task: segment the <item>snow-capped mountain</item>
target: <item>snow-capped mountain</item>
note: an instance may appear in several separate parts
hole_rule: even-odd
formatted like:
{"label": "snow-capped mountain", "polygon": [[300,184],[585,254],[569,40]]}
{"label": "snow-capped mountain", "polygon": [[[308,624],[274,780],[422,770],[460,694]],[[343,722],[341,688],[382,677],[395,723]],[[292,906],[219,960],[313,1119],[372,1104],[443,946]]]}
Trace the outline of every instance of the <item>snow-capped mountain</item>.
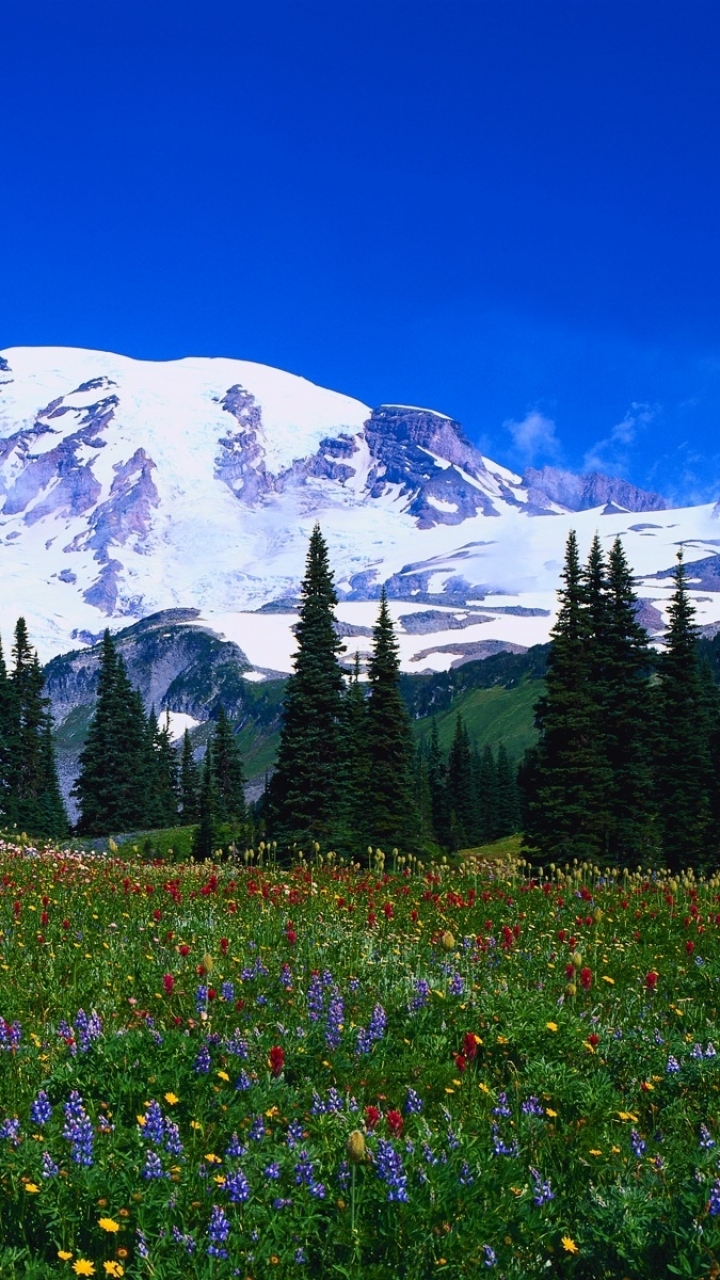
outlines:
{"label": "snow-capped mountain", "polygon": [[606,545],[619,533],[639,578],[646,625],[658,631],[672,584],[667,573],[681,544],[689,562],[698,561],[696,601],[701,624],[720,621],[720,525],[713,505],[670,511],[661,497],[601,475],[579,477],[550,467],[520,476],[486,458],[468,441],[457,421],[430,409],[388,404],[375,408],[270,367],[237,360],[193,358],[160,363],[91,351],[59,348],[13,348],[0,354],[0,631],[7,642],[17,614],[23,613],[43,659],[164,609],[197,610],[196,622],[237,644],[249,660],[247,679],[290,668],[296,599],[311,527],[318,519],[328,542],[341,602],[337,614],[350,651],[366,648],[380,588],[386,585],[398,625],[402,662],[407,670],[437,669],[505,647],[523,647],[548,638],[567,532],[574,526],[584,549],[597,529]]}

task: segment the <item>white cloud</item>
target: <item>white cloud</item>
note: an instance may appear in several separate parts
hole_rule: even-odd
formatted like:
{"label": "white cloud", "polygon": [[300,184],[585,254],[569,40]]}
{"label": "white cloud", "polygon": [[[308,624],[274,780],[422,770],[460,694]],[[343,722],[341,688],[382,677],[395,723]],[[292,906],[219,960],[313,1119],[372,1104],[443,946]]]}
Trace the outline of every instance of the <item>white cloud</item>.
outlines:
{"label": "white cloud", "polygon": [[560,442],[557,436],[555,422],[537,410],[532,410],[520,421],[512,419],[506,420],[503,425],[510,433],[515,451],[525,463],[531,463],[542,457],[557,460],[560,454]]}
{"label": "white cloud", "polygon": [[636,442],[637,436],[654,420],[659,407],[634,401],[622,420],[614,426],[608,436],[592,445],[585,455],[583,462],[583,471],[599,471],[612,475],[622,474],[629,464],[628,448]]}

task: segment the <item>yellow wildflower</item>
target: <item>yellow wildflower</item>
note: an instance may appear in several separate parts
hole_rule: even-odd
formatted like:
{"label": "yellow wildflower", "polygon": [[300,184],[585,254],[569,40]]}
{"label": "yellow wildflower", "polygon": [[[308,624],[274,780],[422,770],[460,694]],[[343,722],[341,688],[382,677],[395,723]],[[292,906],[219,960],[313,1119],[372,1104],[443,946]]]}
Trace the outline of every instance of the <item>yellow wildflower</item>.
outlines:
{"label": "yellow wildflower", "polygon": [[563,1236],[561,1242],[564,1250],[572,1254],[577,1254],[579,1250],[574,1240],[568,1236]]}
{"label": "yellow wildflower", "polygon": [[95,1274],[94,1264],[90,1261],[85,1259],[80,1259],[73,1264],[73,1269],[76,1274],[80,1276],[91,1276]]}
{"label": "yellow wildflower", "polygon": [[174,1092],[170,1091],[164,1094],[165,1101],[171,1106],[174,1106],[180,1101],[177,1095]]}
{"label": "yellow wildflower", "polygon": [[547,1029],[554,1033],[558,1031],[558,1025],[553,1021],[548,1021],[546,1024]]}
{"label": "yellow wildflower", "polygon": [[32,1182],[28,1182],[24,1184],[25,1191],[31,1193],[40,1193],[40,1187]]}
{"label": "yellow wildflower", "polygon": [[120,1230],[120,1224],[113,1220],[112,1218],[104,1217],[99,1220],[98,1225],[105,1231],[114,1233]]}

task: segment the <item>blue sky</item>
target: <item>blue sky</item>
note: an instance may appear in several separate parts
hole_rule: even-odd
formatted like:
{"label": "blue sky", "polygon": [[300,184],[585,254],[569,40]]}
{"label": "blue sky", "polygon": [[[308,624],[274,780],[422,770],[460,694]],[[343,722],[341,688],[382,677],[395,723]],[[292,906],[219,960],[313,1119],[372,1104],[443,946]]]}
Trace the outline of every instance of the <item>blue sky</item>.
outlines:
{"label": "blue sky", "polygon": [[205,0],[202,5],[162,0],[8,0],[2,7],[0,105],[0,345],[53,344],[97,347],[157,360],[191,354],[236,356],[279,366],[372,403],[394,401],[435,407],[460,419],[470,437],[500,462],[603,468],[686,501],[720,497],[720,74],[720,10],[716,1],[612,0]]}

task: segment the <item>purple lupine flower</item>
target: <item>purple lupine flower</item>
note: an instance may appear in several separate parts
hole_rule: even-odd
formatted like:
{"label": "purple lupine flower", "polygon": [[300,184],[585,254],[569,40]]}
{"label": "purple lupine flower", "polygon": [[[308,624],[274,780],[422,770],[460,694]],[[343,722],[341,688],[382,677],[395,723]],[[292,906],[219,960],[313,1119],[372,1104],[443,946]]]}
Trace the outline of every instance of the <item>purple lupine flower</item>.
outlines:
{"label": "purple lupine flower", "polygon": [[47,1122],[51,1117],[52,1113],[52,1108],[47,1094],[45,1090],[40,1090],[32,1104],[30,1110],[30,1117],[34,1124],[41,1126]]}
{"label": "purple lupine flower", "polygon": [[410,1202],[407,1190],[407,1177],[405,1173],[401,1157],[390,1141],[379,1138],[376,1159],[378,1175],[388,1188],[387,1201]]}
{"label": "purple lupine flower", "polygon": [[255,1119],[249,1131],[248,1136],[252,1141],[259,1142],[264,1138],[265,1134],[264,1118],[262,1114],[258,1114]]}
{"label": "purple lupine flower", "polygon": [[141,1126],[142,1134],[145,1139],[158,1145],[162,1145],[165,1135],[165,1123],[160,1106],[156,1101],[151,1101],[147,1107],[144,1118],[145,1123]]}
{"label": "purple lupine flower", "polygon": [[43,1178],[48,1179],[55,1177],[59,1172],[59,1167],[54,1161],[47,1150],[42,1153],[42,1168],[41,1172]]}
{"label": "purple lupine flower", "polygon": [[200,1048],[194,1062],[194,1070],[196,1074],[208,1074],[211,1068],[211,1057],[208,1046],[205,1042]]}
{"label": "purple lupine flower", "polygon": [[497,1104],[492,1110],[493,1115],[504,1117],[509,1117],[511,1114],[511,1110],[508,1105],[507,1094],[503,1090],[498,1096]]}
{"label": "purple lupine flower", "polygon": [[0,1016],[0,1048],[9,1051],[15,1050],[19,1046],[22,1035],[22,1031],[21,1024],[17,1021],[9,1023]]}
{"label": "purple lupine flower", "polygon": [[314,1180],[314,1166],[306,1150],[302,1149],[299,1153],[299,1159],[295,1166],[295,1181],[297,1185],[307,1184],[308,1185]]}
{"label": "purple lupine flower", "polygon": [[245,1091],[251,1088],[253,1083],[251,1078],[243,1068],[240,1073],[235,1083],[235,1089],[238,1091]]}
{"label": "purple lupine flower", "polygon": [[458,1178],[460,1185],[465,1186],[473,1185],[474,1177],[467,1161],[463,1161]]}
{"label": "purple lupine flower", "polygon": [[450,981],[448,989],[451,996],[459,996],[463,994],[465,985],[464,977],[456,972]]}
{"label": "purple lupine flower", "polygon": [[704,1056],[703,1048],[701,1044],[695,1043],[690,1053],[690,1057],[694,1059],[702,1059]]}
{"label": "purple lupine flower", "polygon": [[273,1180],[278,1180],[281,1175],[280,1165],[276,1162],[272,1162],[263,1169],[263,1174],[266,1179]]}
{"label": "purple lupine flower", "polygon": [[152,1151],[147,1150],[145,1154],[145,1165],[142,1171],[142,1177],[147,1180],[163,1178],[167,1176],[157,1153]]}
{"label": "purple lupine flower", "polygon": [[291,1121],[288,1126],[286,1141],[288,1147],[293,1148],[304,1139],[304,1129],[301,1121]]}
{"label": "purple lupine flower", "polygon": [[709,1042],[706,1048],[705,1053],[705,1058],[711,1058],[716,1056],[716,1051],[712,1042]]}
{"label": "purple lupine flower", "polygon": [[208,986],[205,984],[199,984],[196,990],[195,999],[196,1011],[201,1012],[207,1010],[208,998]]}
{"label": "purple lupine flower", "polygon": [[223,1001],[232,1002],[235,997],[235,991],[234,984],[229,981],[224,981],[221,985],[220,990],[220,994]]}
{"label": "purple lupine flower", "polygon": [[237,1204],[246,1202],[250,1196],[250,1185],[242,1169],[238,1168],[226,1177],[224,1188],[231,1203]]}
{"label": "purple lupine flower", "polygon": [[292,987],[293,983],[292,971],[288,963],[283,963],[280,974],[280,983],[285,989],[289,989]]}
{"label": "purple lupine flower", "polygon": [[415,994],[408,1006],[409,1012],[416,1012],[427,1004],[430,992],[430,987],[428,982],[422,978],[415,981]]}
{"label": "purple lupine flower", "polygon": [[143,1231],[138,1227],[136,1230],[136,1247],[138,1255],[143,1259],[149,1257],[149,1251],[146,1238]]}
{"label": "purple lupine flower", "polygon": [[319,1115],[324,1114],[326,1110],[326,1106],[321,1097],[316,1090],[313,1090],[313,1096],[310,1110],[312,1115]]}
{"label": "purple lupine flower", "polygon": [[718,1216],[720,1213],[720,1179],[716,1179],[711,1190],[708,1205],[708,1211],[711,1216]]}
{"label": "purple lupine flower", "polygon": [[360,982],[359,978],[354,976],[349,979],[348,985],[349,989],[353,994],[357,992],[359,988]]}
{"label": "purple lupine flower", "polygon": [[286,1198],[278,1197],[273,1200],[272,1205],[273,1210],[279,1211],[292,1206],[292,1198]]}
{"label": "purple lupine flower", "polygon": [[233,1055],[242,1059],[247,1059],[248,1055],[248,1046],[239,1028],[236,1028],[231,1038],[227,1039],[224,1044],[226,1051]]}
{"label": "purple lupine flower", "polygon": [[318,1021],[324,1006],[324,994],[322,982],[318,973],[312,973],[307,995],[307,999],[308,1015],[311,1021]]}
{"label": "purple lupine flower", "polygon": [[20,1138],[20,1120],[16,1117],[5,1119],[0,1126],[0,1139],[10,1141],[13,1146],[17,1146]]}
{"label": "purple lupine flower", "polygon": [[294,1256],[294,1262],[299,1265],[307,1263],[307,1258],[304,1249],[300,1247],[296,1249]]}
{"label": "purple lupine flower", "polygon": [[701,1124],[699,1130],[700,1134],[699,1143],[700,1147],[706,1150],[710,1150],[716,1144],[709,1130],[705,1124]]}
{"label": "purple lupine flower", "polygon": [[64,1112],[66,1119],[71,1120],[84,1118],[86,1114],[82,1098],[77,1090],[72,1090],[64,1107]]}
{"label": "purple lupine flower", "polygon": [[492,1129],[493,1149],[493,1153],[498,1156],[505,1156],[516,1157],[519,1151],[518,1141],[514,1139],[510,1145],[504,1142],[496,1125],[493,1125]]}
{"label": "purple lupine flower", "polygon": [[337,1179],[338,1182],[343,1189],[347,1188],[351,1179],[351,1172],[347,1160],[343,1160],[338,1168]]}
{"label": "purple lupine flower", "polygon": [[332,996],[327,1011],[325,1036],[327,1044],[333,1049],[337,1048],[340,1043],[344,1020],[344,1002],[338,988],[334,987]]}
{"label": "purple lupine flower", "polygon": [[102,1022],[96,1011],[92,1011],[90,1017],[85,1014],[84,1010],[80,1009],[75,1019],[75,1029],[77,1033],[77,1041],[81,1052],[87,1052],[95,1040],[99,1039],[102,1033]]}
{"label": "purple lupine flower", "polygon": [[668,1058],[666,1068],[666,1073],[674,1074],[680,1071],[680,1065],[676,1058],[671,1054]]}
{"label": "purple lupine flower", "polygon": [[237,1132],[234,1132],[230,1141],[226,1149],[226,1155],[232,1158],[240,1158],[246,1154],[248,1149],[239,1140]]}
{"label": "purple lupine flower", "polygon": [[484,1265],[489,1268],[496,1266],[497,1262],[497,1257],[490,1245],[486,1244],[483,1245]]}
{"label": "purple lupine flower", "polygon": [[549,1180],[544,1180],[539,1171],[535,1168],[531,1168],[530,1173],[534,1183],[533,1192],[534,1203],[539,1207],[555,1198]]}
{"label": "purple lupine flower", "polygon": [[165,1122],[165,1136],[164,1147],[166,1152],[177,1157],[183,1153],[183,1145],[181,1139],[178,1125],[174,1122],[167,1120]]}
{"label": "purple lupine flower", "polygon": [[423,1104],[422,1100],[416,1091],[409,1087],[407,1091],[404,1107],[406,1114],[419,1114],[422,1110]]}
{"label": "purple lupine flower", "polygon": [[206,1251],[209,1256],[221,1258],[229,1258],[228,1250],[224,1247],[230,1231],[230,1223],[221,1207],[213,1205],[207,1232],[210,1242]]}
{"label": "purple lupine flower", "polygon": [[387,1020],[386,1014],[384,1009],[381,1004],[376,1004],[368,1027],[368,1034],[373,1041],[382,1039],[385,1033]]}
{"label": "purple lupine flower", "polygon": [[654,1041],[656,1045],[661,1046],[664,1042],[664,1038],[661,1033],[659,1029],[655,1028],[653,1035]]}
{"label": "purple lupine flower", "polygon": [[331,1114],[336,1113],[341,1113],[344,1109],[344,1102],[342,1097],[336,1088],[331,1086],[328,1092],[328,1098],[326,1106],[327,1113]]}
{"label": "purple lupine flower", "polygon": [[173,1241],[184,1246],[188,1254],[192,1254],[196,1248],[196,1242],[191,1234],[183,1234],[177,1226],[173,1226],[172,1231]]}
{"label": "purple lupine flower", "polygon": [[630,1143],[634,1156],[639,1159],[643,1156],[646,1150],[646,1144],[639,1133],[633,1128],[630,1134]]}
{"label": "purple lupine flower", "polygon": [[529,1115],[544,1117],[544,1110],[537,1097],[531,1094],[522,1104],[521,1109],[524,1114]]}

